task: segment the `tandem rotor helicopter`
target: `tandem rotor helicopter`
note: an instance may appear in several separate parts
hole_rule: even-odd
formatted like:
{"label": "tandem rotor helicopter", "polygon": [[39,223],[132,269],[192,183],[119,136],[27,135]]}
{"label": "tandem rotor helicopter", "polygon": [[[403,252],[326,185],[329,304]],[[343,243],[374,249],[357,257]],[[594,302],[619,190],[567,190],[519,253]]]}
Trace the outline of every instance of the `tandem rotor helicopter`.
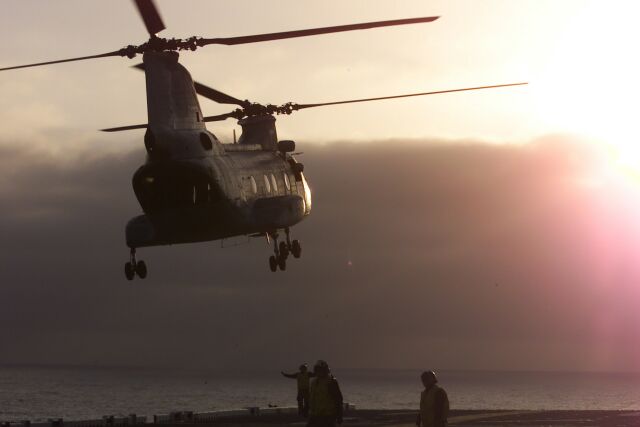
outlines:
{"label": "tandem rotor helicopter", "polygon": [[[148,42],[101,54],[2,68],[0,71],[115,56],[132,58],[142,53],[143,64],[138,65],[146,74],[148,123],[104,129],[105,133],[145,128],[144,143],[147,153],[146,162],[134,174],[132,180],[133,189],[144,214],[132,218],[126,226],[126,243],[130,250],[130,259],[124,266],[125,277],[131,281],[136,275],[143,280],[147,275],[146,262],[136,259],[136,250],[141,247],[210,241],[238,236],[264,237],[273,244],[273,254],[269,258],[270,271],[285,270],[288,256],[301,257],[302,247],[299,240],[291,238],[291,228],[310,214],[312,205],[310,189],[303,172],[305,167],[294,158],[295,142],[290,140],[278,140],[274,116],[304,109],[324,106],[522,85],[527,83],[516,83],[310,104],[287,103],[282,105],[262,104],[239,99],[193,81],[188,71],[178,61],[179,51],[190,50],[213,44],[235,45],[373,28],[433,22],[438,16],[365,23],[227,38],[207,38],[167,39],[156,36],[165,26],[153,0],[133,0],[150,35]],[[234,117],[242,129],[241,137],[232,144],[222,144],[204,123],[225,120]],[[222,104],[238,105],[235,110],[221,115],[203,116],[196,94]]]}

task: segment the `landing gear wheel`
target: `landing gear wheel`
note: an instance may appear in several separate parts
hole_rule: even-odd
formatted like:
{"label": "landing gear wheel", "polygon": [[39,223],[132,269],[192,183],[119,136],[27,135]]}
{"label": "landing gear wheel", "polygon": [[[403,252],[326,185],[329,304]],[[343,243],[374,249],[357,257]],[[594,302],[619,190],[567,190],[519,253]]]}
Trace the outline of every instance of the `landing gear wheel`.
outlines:
{"label": "landing gear wheel", "polygon": [[282,256],[280,256],[277,261],[278,262],[278,266],[282,272],[283,271],[286,270],[286,258]]}
{"label": "landing gear wheel", "polygon": [[147,267],[145,262],[143,261],[138,261],[135,268],[135,272],[141,279],[145,279],[147,276]]}
{"label": "landing gear wheel", "polygon": [[269,263],[270,269],[272,272],[277,272],[278,262],[275,256],[273,254],[269,259]]}
{"label": "landing gear wheel", "polygon": [[284,241],[279,243],[279,252],[281,257],[287,258],[289,254],[289,249],[286,243]]}
{"label": "landing gear wheel", "polygon": [[300,258],[301,254],[301,250],[302,250],[299,240],[293,240],[292,243],[291,248],[291,252],[295,258]]}
{"label": "landing gear wheel", "polygon": [[135,275],[135,270],[131,262],[127,262],[124,269],[125,273],[126,279],[130,281],[133,280],[133,279]]}

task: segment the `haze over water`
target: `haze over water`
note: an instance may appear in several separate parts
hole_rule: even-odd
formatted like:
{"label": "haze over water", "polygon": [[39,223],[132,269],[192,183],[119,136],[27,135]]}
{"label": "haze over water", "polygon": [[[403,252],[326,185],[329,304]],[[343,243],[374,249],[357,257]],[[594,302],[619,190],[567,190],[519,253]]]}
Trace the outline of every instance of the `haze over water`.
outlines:
{"label": "haze over water", "polygon": [[[221,373],[131,368],[88,368],[0,367],[0,420],[45,420],[49,418],[82,419],[99,418],[105,415],[126,415],[132,413],[149,416],[176,410],[206,411],[268,405],[291,406],[295,404],[295,382],[282,377],[277,370],[270,372]],[[449,392],[452,409],[640,409],[640,374],[444,371],[439,374],[441,383]],[[339,380],[346,400],[362,409],[417,409],[419,402],[419,372],[408,370],[338,370],[334,371]]]}

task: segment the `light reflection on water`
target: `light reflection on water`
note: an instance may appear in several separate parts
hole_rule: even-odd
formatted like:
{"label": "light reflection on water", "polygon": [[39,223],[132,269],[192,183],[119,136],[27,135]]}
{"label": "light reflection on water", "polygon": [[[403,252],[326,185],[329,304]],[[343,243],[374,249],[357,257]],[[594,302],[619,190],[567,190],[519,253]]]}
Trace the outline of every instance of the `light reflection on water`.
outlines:
{"label": "light reflection on water", "polygon": [[[46,368],[39,367],[0,367],[0,420],[43,420],[56,417],[68,419],[98,418],[106,414],[123,415],[131,413],[149,415],[177,410],[204,411],[266,405],[290,406],[295,404],[295,382],[284,378],[276,371],[272,372],[223,374],[191,371],[185,372],[145,369]],[[472,372],[450,371],[439,373],[440,382],[448,392],[453,409],[640,409],[640,374],[498,372]],[[420,384],[418,371],[368,370],[338,370],[333,373],[338,377],[346,401],[356,404],[358,408],[381,409],[416,409],[419,401]]]}

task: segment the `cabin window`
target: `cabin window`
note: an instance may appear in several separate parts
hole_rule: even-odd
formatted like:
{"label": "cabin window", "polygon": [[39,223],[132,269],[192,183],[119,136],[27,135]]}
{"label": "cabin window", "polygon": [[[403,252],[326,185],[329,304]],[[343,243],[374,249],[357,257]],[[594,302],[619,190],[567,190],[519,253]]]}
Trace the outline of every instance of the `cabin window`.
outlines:
{"label": "cabin window", "polygon": [[273,190],[274,193],[278,193],[278,187],[277,183],[276,178],[273,173],[272,175],[271,173],[270,177],[271,179],[271,183]]}
{"label": "cabin window", "polygon": [[269,193],[271,192],[271,188],[269,179],[266,174],[265,176],[264,174],[265,193]]}
{"label": "cabin window", "polygon": [[290,183],[289,178],[286,172],[284,174],[283,172],[284,183],[287,191],[291,191],[291,187]]}
{"label": "cabin window", "polygon": [[257,184],[253,176],[249,177],[252,192],[255,194],[257,194],[258,190],[257,188]]}

